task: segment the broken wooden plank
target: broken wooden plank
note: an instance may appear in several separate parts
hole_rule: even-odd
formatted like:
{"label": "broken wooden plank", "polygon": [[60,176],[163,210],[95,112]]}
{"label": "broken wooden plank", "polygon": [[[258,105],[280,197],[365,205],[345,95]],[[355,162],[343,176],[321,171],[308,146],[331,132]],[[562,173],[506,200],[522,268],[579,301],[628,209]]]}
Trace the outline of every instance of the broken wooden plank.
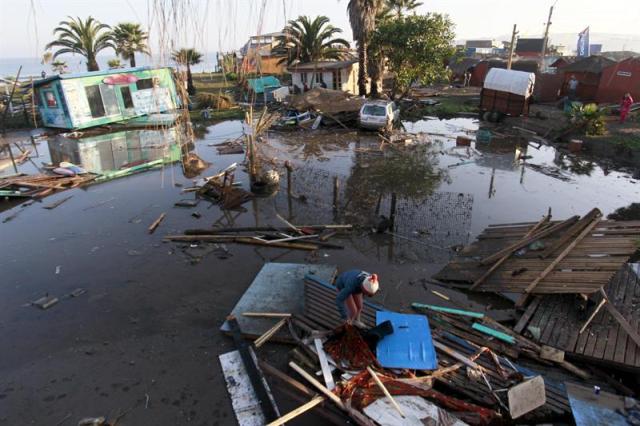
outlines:
{"label": "broken wooden plank", "polygon": [[603,297],[599,304],[597,306],[585,322],[579,331],[579,334],[582,334],[592,321],[607,301],[607,297]]}
{"label": "broken wooden plank", "polygon": [[265,343],[276,333],[287,323],[289,317],[285,317],[276,323],[271,329],[267,330],[264,334],[254,341],[254,344],[256,348],[260,347]]}
{"label": "broken wooden plank", "polygon": [[518,321],[513,330],[520,335],[527,325],[539,306],[541,302],[542,298],[541,296],[536,296],[532,302],[530,303],[525,312]]}
{"label": "broken wooden plank", "polygon": [[289,318],[293,315],[290,313],[282,313],[260,312],[243,312],[242,315],[248,317],[254,317],[275,318]]}
{"label": "broken wooden plank", "polygon": [[66,197],[56,201],[48,205],[42,207],[45,209],[49,209],[50,210],[54,209],[68,200],[73,197],[72,195],[67,197]]}
{"label": "broken wooden plank", "polygon": [[525,289],[525,293],[530,293],[537,285],[541,281],[551,272],[552,272],[557,265],[572,251],[574,247],[584,239],[597,225],[601,216],[602,215],[596,215],[592,222],[573,240],[571,244],[564,249],[562,253],[558,255],[554,261]]}
{"label": "broken wooden plank", "polygon": [[565,244],[575,235],[586,227],[596,216],[601,215],[600,209],[594,208],[577,222],[562,236],[540,254],[539,258],[544,259],[550,256],[554,252]]}
{"label": "broken wooden plank", "polygon": [[370,366],[367,366],[367,370],[371,376],[374,380],[376,384],[381,390],[390,402],[394,408],[400,415],[402,418],[406,418],[406,416],[402,410],[388,390],[384,385],[378,376],[376,372],[372,370]]}
{"label": "broken wooden plank", "polygon": [[509,410],[511,418],[515,419],[542,406],[546,403],[546,398],[545,385],[542,376],[537,376],[532,379],[523,382],[510,388],[508,392]]}
{"label": "broken wooden plank", "polygon": [[322,342],[320,338],[314,338],[314,343],[317,355],[320,362],[320,366],[326,386],[329,390],[333,390],[335,385],[325,352],[324,351]]}
{"label": "broken wooden plank", "polygon": [[610,313],[616,320],[628,335],[635,343],[636,345],[640,346],[640,336],[637,331],[631,325],[618,310],[618,309],[609,302],[606,294],[601,287],[600,291],[603,296],[608,302],[604,305]]}
{"label": "broken wooden plank", "polygon": [[149,234],[153,234],[156,229],[164,219],[166,215],[166,213],[164,212],[162,213],[161,213],[159,217],[149,226],[148,231]]}
{"label": "broken wooden plank", "polygon": [[[517,249],[508,252],[502,257],[485,272],[482,276],[477,279],[469,289],[469,290],[473,290],[479,286],[496,270],[513,255]],[[544,225],[550,221],[551,217],[549,211],[549,214],[545,216],[528,231],[522,238],[520,242],[524,241],[528,239]]]}
{"label": "broken wooden plank", "polygon": [[325,401],[325,398],[319,395],[311,400],[305,404],[297,408],[277,419],[267,424],[267,426],[278,426],[283,424],[287,422],[321,404]]}
{"label": "broken wooden plank", "polygon": [[506,254],[527,246],[533,242],[550,235],[559,230],[572,225],[579,220],[579,216],[572,216],[566,220],[541,231],[533,235],[528,239],[519,241],[481,260],[481,265],[488,265],[498,260]]}

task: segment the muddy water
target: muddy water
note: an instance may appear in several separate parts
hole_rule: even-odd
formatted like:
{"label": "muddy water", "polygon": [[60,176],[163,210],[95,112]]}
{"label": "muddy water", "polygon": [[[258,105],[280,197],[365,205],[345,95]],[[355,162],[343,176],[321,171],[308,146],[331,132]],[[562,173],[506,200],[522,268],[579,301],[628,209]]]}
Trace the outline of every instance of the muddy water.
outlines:
{"label": "muddy water", "polygon": [[[153,159],[167,159],[162,167],[144,173],[58,194],[27,207],[16,206],[0,213],[0,233],[0,385],[0,424],[54,424],[72,412],[72,420],[133,409],[124,419],[127,424],[229,424],[232,413],[215,356],[232,345],[216,330],[265,261],[331,263],[342,269],[356,267],[380,273],[383,288],[376,300],[403,311],[414,301],[431,301],[423,281],[454,254],[452,248],[466,243],[489,223],[536,220],[551,206],[555,218],[584,213],[596,205],[606,214],[639,198],[640,187],[630,171],[607,170],[598,165],[522,139],[472,143],[470,147],[456,147],[455,135],[475,136],[479,124],[467,118],[447,121],[429,120],[406,124],[408,132],[422,132],[416,145],[379,150],[380,140],[372,133],[340,131],[266,135],[260,149],[274,161],[262,166],[282,168],[283,159],[294,163],[290,196],[283,171],[281,191],[245,204],[240,211],[226,212],[203,200],[194,209],[174,208],[174,202],[195,197],[181,190],[194,182],[185,175],[180,153],[189,150],[210,164],[201,174],[207,176],[245,158],[242,154],[219,156],[213,144],[242,135],[241,122],[226,122],[197,131],[198,139],[184,150],[175,150],[182,140],[179,133],[133,131],[96,140],[53,139],[38,146],[40,157],[20,168],[30,174],[41,162],[71,160],[99,173]],[[361,225],[352,235],[331,240],[345,246],[345,250],[321,250],[313,254],[230,245],[225,247],[163,243],[162,236],[210,226],[280,225],[276,212],[299,224],[343,222]],[[45,312],[25,304],[47,293],[61,299]],[[394,215],[393,236],[369,232]],[[155,234],[149,235],[146,228],[164,211],[168,215]],[[40,207],[70,194],[74,197],[52,211]],[[235,178],[248,190],[248,178],[240,169]],[[77,287],[87,291],[79,297],[67,297]],[[520,156],[532,156],[523,162],[515,159],[518,148]],[[191,215],[195,210],[203,216],[199,220]]]}

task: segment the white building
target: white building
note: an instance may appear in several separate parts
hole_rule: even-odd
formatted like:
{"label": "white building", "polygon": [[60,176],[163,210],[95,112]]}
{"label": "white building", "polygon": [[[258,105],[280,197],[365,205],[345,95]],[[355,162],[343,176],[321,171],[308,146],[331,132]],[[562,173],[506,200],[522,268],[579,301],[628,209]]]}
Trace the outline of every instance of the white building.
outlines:
{"label": "white building", "polygon": [[314,87],[324,87],[328,89],[344,91],[353,94],[357,94],[358,90],[358,73],[359,65],[356,59],[344,61],[323,61],[292,65],[287,70],[292,76],[292,84],[302,91],[306,86],[309,90]]}

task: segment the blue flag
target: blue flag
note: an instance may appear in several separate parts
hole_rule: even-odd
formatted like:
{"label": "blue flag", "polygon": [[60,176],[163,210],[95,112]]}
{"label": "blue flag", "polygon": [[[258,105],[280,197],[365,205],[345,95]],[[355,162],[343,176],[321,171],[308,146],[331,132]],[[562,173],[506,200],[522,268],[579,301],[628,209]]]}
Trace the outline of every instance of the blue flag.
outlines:
{"label": "blue flag", "polygon": [[589,30],[589,26],[587,28],[578,34],[577,55],[579,57],[586,57],[590,56]]}

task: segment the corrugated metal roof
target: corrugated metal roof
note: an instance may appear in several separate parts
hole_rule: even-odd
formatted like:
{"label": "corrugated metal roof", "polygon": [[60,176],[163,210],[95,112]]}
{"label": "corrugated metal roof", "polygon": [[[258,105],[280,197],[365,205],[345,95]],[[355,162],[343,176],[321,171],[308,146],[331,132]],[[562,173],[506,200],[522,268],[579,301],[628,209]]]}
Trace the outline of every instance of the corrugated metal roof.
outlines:
{"label": "corrugated metal roof", "polygon": [[153,67],[143,66],[145,67],[126,68],[116,69],[112,69],[97,71],[86,72],[76,73],[70,73],[54,75],[46,78],[34,81],[33,86],[37,87],[55,80],[68,79],[80,78],[96,76],[107,75],[123,74],[148,70],[171,68],[169,67]]}
{"label": "corrugated metal roof", "polygon": [[617,62],[602,56],[593,55],[586,58],[580,59],[575,62],[564,67],[562,71],[569,72],[580,72],[597,73],[601,73],[603,69],[615,64]]}

